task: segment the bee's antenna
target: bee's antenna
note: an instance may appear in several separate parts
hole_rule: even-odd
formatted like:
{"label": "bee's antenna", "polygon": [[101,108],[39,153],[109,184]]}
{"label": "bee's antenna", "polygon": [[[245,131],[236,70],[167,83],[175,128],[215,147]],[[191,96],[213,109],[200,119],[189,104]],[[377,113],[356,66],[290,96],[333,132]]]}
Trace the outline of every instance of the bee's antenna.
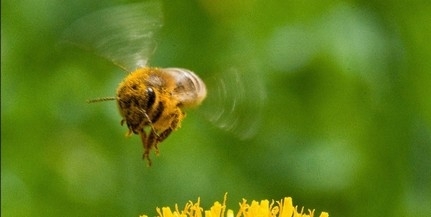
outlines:
{"label": "bee's antenna", "polygon": [[87,100],[87,103],[93,103],[97,102],[110,101],[115,100],[118,98],[116,97],[101,97],[103,98],[99,98]]}

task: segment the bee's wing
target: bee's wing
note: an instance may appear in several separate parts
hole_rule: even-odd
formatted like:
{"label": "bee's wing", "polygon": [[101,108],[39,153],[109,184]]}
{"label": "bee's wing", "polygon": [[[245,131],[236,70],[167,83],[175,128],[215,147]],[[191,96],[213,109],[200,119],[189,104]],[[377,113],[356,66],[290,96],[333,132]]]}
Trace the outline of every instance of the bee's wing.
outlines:
{"label": "bee's wing", "polygon": [[176,82],[176,87],[172,93],[172,94],[177,100],[181,102],[183,108],[188,108],[194,107],[200,105],[203,100],[205,99],[207,92],[205,83],[193,72],[187,69],[181,68],[164,68],[163,72],[170,76]]}
{"label": "bee's wing", "polygon": [[161,5],[159,1],[147,1],[147,2],[118,6],[98,11],[83,17],[72,24],[63,34],[62,41],[68,43],[74,44],[84,49],[88,49],[105,58],[112,61],[127,71],[131,71],[139,67],[145,66],[149,58],[153,53],[156,47],[155,35],[160,29],[163,23]]}
{"label": "bee's wing", "polygon": [[207,98],[203,103],[201,111],[203,112],[204,116],[217,126],[223,129],[233,133],[241,139],[246,139],[254,136],[260,125],[266,94],[263,82],[262,75],[258,75],[255,70],[247,67],[239,67],[235,68],[230,68],[222,72],[218,73],[206,81],[208,92]]}

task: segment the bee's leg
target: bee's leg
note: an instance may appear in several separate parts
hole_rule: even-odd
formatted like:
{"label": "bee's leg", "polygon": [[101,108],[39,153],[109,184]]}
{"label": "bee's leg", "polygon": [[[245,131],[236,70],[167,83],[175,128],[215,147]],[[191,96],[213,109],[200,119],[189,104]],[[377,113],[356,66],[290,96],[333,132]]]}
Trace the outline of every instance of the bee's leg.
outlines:
{"label": "bee's leg", "polygon": [[[158,155],[159,155],[159,151],[157,145],[163,140],[160,140],[160,135],[153,130],[151,130],[147,137],[143,137],[141,136],[142,139],[146,139],[144,143],[144,153],[143,158],[147,160],[148,161],[148,165],[151,166],[151,161],[149,157],[150,151],[153,147],[155,150],[155,154]],[[145,135],[145,132],[144,133]]]}
{"label": "bee's leg", "polygon": [[148,136],[147,141],[149,148],[150,149],[154,147],[155,148],[155,152],[157,156],[159,153],[159,151],[157,147],[157,143],[159,142],[158,137],[159,139],[159,135],[153,130],[151,130]]}
{"label": "bee's leg", "polygon": [[143,113],[147,120],[152,130],[152,133],[153,131],[156,135],[157,137],[158,135],[150,118],[146,112],[144,112],[146,111],[142,109],[141,112]]}
{"label": "bee's leg", "polygon": [[143,159],[147,161],[147,165],[150,166],[151,166],[151,158],[150,160],[149,155],[151,148],[151,144],[149,143],[148,142],[149,137],[147,137],[146,132],[143,130],[139,133],[140,135],[144,150],[143,157]]}
{"label": "bee's leg", "polygon": [[[128,132],[124,135],[127,137],[131,136],[133,134],[133,130],[128,126]],[[124,119],[122,119],[120,123],[122,127],[124,124],[125,122],[126,124],[126,120]]]}
{"label": "bee's leg", "polygon": [[172,122],[170,127],[164,131],[162,133],[158,134],[157,143],[155,143],[155,148],[157,151],[158,153],[158,149],[157,145],[161,142],[165,140],[172,132],[173,130],[177,129],[178,125],[178,119],[174,119],[174,121]]}
{"label": "bee's leg", "polygon": [[173,130],[171,129],[173,128],[168,128],[168,129],[164,131],[160,134],[158,140],[159,138],[159,142],[161,142],[167,138]]}

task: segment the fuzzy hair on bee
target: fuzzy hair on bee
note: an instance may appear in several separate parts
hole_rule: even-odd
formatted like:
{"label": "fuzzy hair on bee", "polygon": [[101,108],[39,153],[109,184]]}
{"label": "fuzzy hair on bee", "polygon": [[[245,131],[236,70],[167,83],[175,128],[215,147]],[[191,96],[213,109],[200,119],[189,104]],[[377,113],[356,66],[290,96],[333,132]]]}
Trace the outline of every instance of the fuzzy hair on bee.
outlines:
{"label": "fuzzy hair on bee", "polygon": [[133,72],[122,81],[117,90],[116,99],[119,110],[122,117],[121,124],[126,124],[129,130],[127,135],[135,134],[139,134],[141,138],[144,150],[143,158],[147,160],[149,165],[151,165],[151,161],[149,157],[150,150],[154,149],[158,155],[158,144],[165,140],[172,132],[180,127],[181,123],[185,116],[184,108],[197,106],[202,102],[206,95],[206,87],[202,80],[195,74],[189,70],[177,68],[165,68],[167,69],[148,67],[144,67]]}

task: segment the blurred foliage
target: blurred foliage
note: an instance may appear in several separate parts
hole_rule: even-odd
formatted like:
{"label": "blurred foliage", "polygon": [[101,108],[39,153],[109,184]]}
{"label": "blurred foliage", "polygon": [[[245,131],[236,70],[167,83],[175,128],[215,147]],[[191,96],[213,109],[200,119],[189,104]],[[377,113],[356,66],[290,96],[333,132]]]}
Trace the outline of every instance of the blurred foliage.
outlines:
{"label": "blurred foliage", "polygon": [[[126,128],[121,126],[115,103],[85,104],[86,99],[116,94],[114,90],[125,74],[110,62],[79,49],[59,49],[56,44],[62,32],[76,19],[101,8],[131,2],[124,0],[96,1],[4,0],[1,4],[1,216],[137,216],[142,213],[155,214],[155,207],[181,205],[200,196],[204,207],[217,200],[221,201],[225,192],[229,193],[228,207],[235,207],[241,198],[256,199],[293,197],[297,204],[329,212],[331,216],[430,216],[431,186],[431,58],[431,2],[426,0],[398,1],[284,1],[242,0],[226,1],[164,1],[165,24],[157,51],[152,59],[152,65],[184,67],[193,70],[207,79],[216,71],[235,64],[253,66],[262,85],[250,90],[265,97],[263,112],[243,110],[253,118],[261,116],[255,136],[245,141],[212,124],[196,112],[190,111],[181,128],[160,145],[161,155],[153,158],[153,166],[149,169],[141,158],[142,148],[138,137],[124,138]],[[250,102],[255,99],[249,94]]]}

